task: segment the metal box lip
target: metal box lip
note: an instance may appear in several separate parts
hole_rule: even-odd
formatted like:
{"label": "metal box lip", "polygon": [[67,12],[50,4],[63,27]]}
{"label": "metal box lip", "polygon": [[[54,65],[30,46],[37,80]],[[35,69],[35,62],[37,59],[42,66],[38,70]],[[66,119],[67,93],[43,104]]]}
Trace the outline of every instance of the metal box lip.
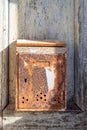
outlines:
{"label": "metal box lip", "polygon": [[37,40],[28,40],[22,39],[18,39],[16,42],[16,46],[19,47],[66,47],[66,43],[64,41],[54,40],[41,40],[43,41]]}

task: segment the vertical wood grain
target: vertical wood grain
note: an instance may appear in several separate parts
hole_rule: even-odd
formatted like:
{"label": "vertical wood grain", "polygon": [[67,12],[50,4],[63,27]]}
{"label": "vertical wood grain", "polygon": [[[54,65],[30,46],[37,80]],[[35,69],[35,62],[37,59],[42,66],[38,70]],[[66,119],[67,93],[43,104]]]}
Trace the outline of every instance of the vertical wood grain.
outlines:
{"label": "vertical wood grain", "polygon": [[83,55],[83,106],[84,110],[87,110],[87,0],[84,0],[84,8],[83,17],[82,30],[82,39],[83,47],[82,45]]}
{"label": "vertical wood grain", "polygon": [[87,1],[85,0],[76,0],[75,3],[75,96],[77,105],[81,108],[83,109],[81,110],[87,110]]}
{"label": "vertical wood grain", "polygon": [[83,71],[82,73],[83,68],[82,61],[82,54],[83,56],[82,51],[82,33],[81,35],[82,31],[82,27],[83,13],[83,0],[75,0],[75,97],[77,105],[81,108],[83,107],[83,85],[82,79]]}

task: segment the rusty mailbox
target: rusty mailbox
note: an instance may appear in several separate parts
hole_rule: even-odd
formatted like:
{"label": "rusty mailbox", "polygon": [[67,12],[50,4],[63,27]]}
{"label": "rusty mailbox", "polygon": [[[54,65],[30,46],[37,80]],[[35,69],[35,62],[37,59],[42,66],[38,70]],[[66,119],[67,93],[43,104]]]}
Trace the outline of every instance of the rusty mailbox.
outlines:
{"label": "rusty mailbox", "polygon": [[17,75],[16,82],[16,110],[19,111],[61,111],[66,109],[66,45],[64,42],[56,41],[34,41],[22,40],[18,40],[16,44],[16,77]]}

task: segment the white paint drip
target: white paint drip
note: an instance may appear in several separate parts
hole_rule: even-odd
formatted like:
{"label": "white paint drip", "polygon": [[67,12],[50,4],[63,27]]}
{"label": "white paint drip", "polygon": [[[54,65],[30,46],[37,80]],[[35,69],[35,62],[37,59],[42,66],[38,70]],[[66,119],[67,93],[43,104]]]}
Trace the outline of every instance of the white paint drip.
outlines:
{"label": "white paint drip", "polygon": [[48,66],[46,69],[45,67],[47,80],[48,85],[48,89],[51,90],[54,88],[54,83],[55,75],[54,68],[52,67],[49,68]]}

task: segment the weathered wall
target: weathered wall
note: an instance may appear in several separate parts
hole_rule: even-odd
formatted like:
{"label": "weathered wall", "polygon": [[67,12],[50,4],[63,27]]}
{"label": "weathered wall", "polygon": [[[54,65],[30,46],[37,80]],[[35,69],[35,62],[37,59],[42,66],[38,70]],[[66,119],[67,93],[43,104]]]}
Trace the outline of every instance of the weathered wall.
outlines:
{"label": "weathered wall", "polygon": [[[2,46],[2,45],[1,43],[0,45],[0,112],[1,110],[1,71],[2,63],[1,65],[2,61],[2,56],[1,52],[2,48],[1,50]],[[3,19],[2,21],[3,17],[3,12],[2,14],[3,10],[2,2],[1,1],[0,5],[2,8],[1,7],[0,20],[0,26],[2,26],[2,25]],[[0,41],[2,44],[2,37],[1,38],[2,34],[2,27],[0,30]]]}
{"label": "weathered wall", "polygon": [[83,97],[82,95],[83,99],[83,109],[86,110],[87,110],[87,0],[84,0],[84,4],[83,7],[84,5],[83,16],[82,29],[82,60],[83,58],[82,62],[83,66],[82,65],[83,69],[82,67],[83,75],[82,79],[83,83]]}
{"label": "weathered wall", "polygon": [[15,41],[18,37],[18,27],[17,29],[18,25],[18,0],[13,0],[9,1],[9,102],[14,102],[15,98],[15,68],[14,64],[15,54],[15,44],[12,42]]}
{"label": "weathered wall", "polygon": [[77,103],[79,107],[83,108],[83,71],[82,58],[82,54],[83,56],[82,51],[83,42],[82,37],[82,28],[83,14],[83,2],[84,4],[83,0],[76,0],[75,3],[75,93],[76,103]]}
{"label": "weathered wall", "polygon": [[[1,10],[0,17],[0,110],[1,110],[6,106],[7,102],[8,86],[8,1],[6,0],[2,0],[1,2],[0,0],[0,5],[1,9],[0,10]],[[3,101],[2,99],[3,97]]]}
{"label": "weathered wall", "polygon": [[[27,39],[38,39],[42,40],[46,39],[51,40],[57,39],[55,40],[64,40],[67,44],[68,55],[67,70],[67,79],[68,99],[69,99],[73,96],[74,92],[74,0],[51,0],[28,0],[27,1],[23,0],[10,0],[10,26],[9,30],[10,34],[10,45],[16,38]],[[14,59],[12,46],[11,44],[10,55],[10,97],[10,101],[13,102],[15,93],[13,93],[15,88],[14,79],[14,70],[14,66],[13,68],[14,63]]]}
{"label": "weathered wall", "polygon": [[82,45],[83,55],[82,54],[83,62],[83,105],[85,110],[87,110],[87,0],[84,0],[84,8],[83,17],[82,30],[83,28],[82,34],[83,38],[82,39],[83,47]]}
{"label": "weathered wall", "polygon": [[0,130],[2,127],[2,112],[3,108],[7,105],[8,99],[7,101],[8,97],[7,99],[8,95],[8,1],[6,0],[1,0],[0,3]]}
{"label": "weathered wall", "polygon": [[87,0],[77,0],[75,4],[75,10],[76,8],[75,14],[76,12],[75,17],[75,92],[76,102],[80,108],[84,109],[82,110],[87,110]]}

